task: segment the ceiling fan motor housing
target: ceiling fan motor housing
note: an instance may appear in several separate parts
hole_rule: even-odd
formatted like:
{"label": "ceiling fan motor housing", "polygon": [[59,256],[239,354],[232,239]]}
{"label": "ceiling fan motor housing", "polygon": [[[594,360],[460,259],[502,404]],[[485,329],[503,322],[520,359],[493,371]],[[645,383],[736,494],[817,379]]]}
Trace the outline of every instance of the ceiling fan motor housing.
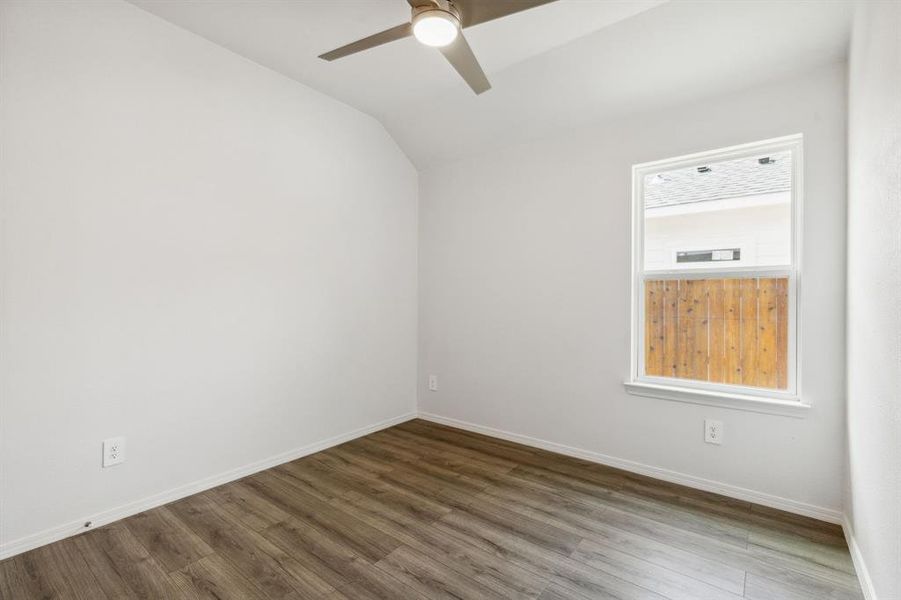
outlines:
{"label": "ceiling fan motor housing", "polygon": [[455,40],[461,29],[461,23],[459,11],[449,2],[443,2],[439,4],[427,4],[413,7],[411,21],[415,38],[424,44],[435,47],[446,46]]}

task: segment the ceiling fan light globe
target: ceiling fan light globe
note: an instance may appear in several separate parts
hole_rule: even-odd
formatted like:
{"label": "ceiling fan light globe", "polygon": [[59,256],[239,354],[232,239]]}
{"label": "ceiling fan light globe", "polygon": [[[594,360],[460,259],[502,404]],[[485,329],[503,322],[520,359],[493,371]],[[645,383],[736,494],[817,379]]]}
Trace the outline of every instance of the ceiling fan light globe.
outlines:
{"label": "ceiling fan light globe", "polygon": [[458,19],[452,13],[439,9],[418,13],[413,20],[413,33],[417,40],[422,44],[433,47],[443,47],[452,43],[458,36],[460,27]]}

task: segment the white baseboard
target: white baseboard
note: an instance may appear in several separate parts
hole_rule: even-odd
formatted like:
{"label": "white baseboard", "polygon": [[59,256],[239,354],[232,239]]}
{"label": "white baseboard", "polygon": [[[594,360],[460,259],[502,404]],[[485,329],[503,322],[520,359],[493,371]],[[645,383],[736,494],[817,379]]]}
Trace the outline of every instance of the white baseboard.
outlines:
{"label": "white baseboard", "polygon": [[699,477],[586,450],[576,448],[544,440],[429,413],[419,412],[419,418],[457,428],[526,445],[624,470],[669,482],[726,496],[836,524],[842,524],[842,513],[838,510],[822,507]]}
{"label": "white baseboard", "polygon": [[416,413],[408,413],[286,452],[222,473],[197,481],[99,513],[85,516],[74,521],[8,542],[0,545],[0,560],[86,531],[84,524],[90,521],[92,529],[215,487],[261,471],[326,449],[374,432],[416,418]]}
{"label": "white baseboard", "polygon": [[843,516],[842,526],[846,540],[848,544],[854,566],[865,600],[877,600],[876,592],[854,534],[853,529],[847,516]]}

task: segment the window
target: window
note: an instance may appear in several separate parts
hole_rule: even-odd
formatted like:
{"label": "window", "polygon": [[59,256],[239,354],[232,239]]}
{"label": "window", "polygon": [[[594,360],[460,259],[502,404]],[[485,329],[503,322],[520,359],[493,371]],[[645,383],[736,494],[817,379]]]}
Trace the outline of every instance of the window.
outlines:
{"label": "window", "polygon": [[760,402],[783,405],[800,404],[797,373],[799,260],[802,141],[801,135],[633,166],[633,335],[632,380],[626,385],[632,393],[717,404]]}

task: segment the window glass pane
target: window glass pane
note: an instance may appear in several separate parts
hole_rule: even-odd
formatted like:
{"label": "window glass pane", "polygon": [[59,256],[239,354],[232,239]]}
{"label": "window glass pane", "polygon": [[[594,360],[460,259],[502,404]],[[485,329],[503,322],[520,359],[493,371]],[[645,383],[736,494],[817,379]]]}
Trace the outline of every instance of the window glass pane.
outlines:
{"label": "window glass pane", "polygon": [[644,177],[644,266],[645,270],[666,269],[692,270],[715,268],[785,266],[791,264],[791,214],[792,152],[784,151],[738,159],[699,164],[689,167],[649,174]]}
{"label": "window glass pane", "polygon": [[645,375],[656,376],[784,390],[788,388],[788,278],[671,279],[648,279],[644,283]]}

